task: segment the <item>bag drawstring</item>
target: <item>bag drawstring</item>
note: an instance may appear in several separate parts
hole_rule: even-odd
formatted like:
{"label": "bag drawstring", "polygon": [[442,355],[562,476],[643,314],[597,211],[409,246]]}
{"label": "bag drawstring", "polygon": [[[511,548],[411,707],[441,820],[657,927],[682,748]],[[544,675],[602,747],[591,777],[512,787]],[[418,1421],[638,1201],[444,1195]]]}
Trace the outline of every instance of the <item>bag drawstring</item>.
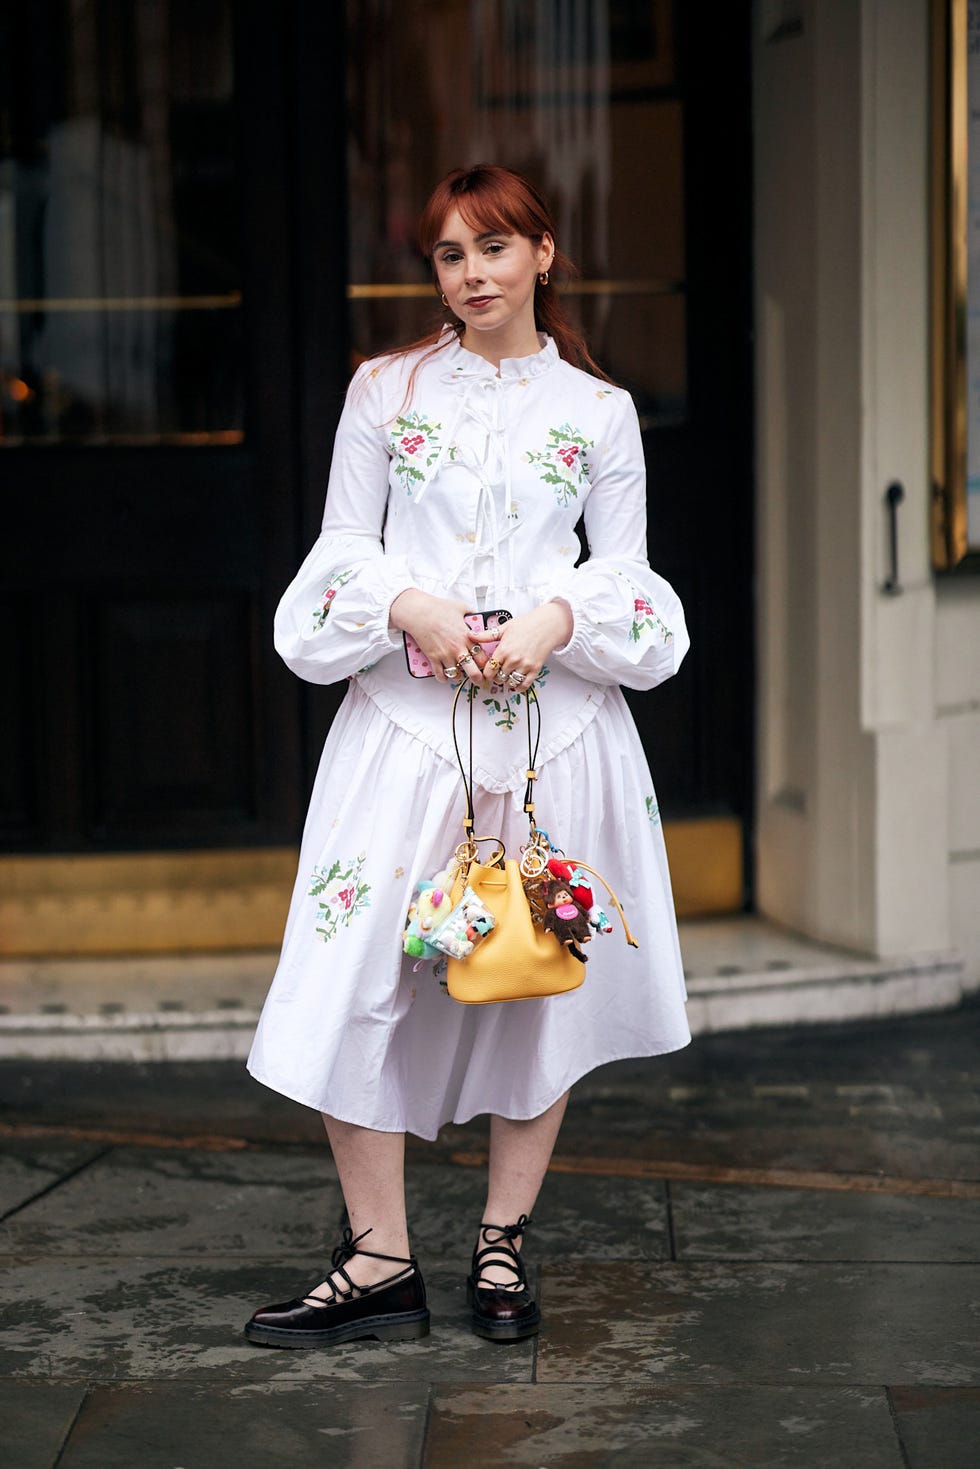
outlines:
{"label": "bag drawstring", "polygon": [[602,874],[588,864],[584,862],[566,858],[561,858],[573,869],[579,869],[590,874],[601,882],[620,916],[628,946],[639,948],[638,942],[635,938],[630,929],[621,905],[616,895]]}

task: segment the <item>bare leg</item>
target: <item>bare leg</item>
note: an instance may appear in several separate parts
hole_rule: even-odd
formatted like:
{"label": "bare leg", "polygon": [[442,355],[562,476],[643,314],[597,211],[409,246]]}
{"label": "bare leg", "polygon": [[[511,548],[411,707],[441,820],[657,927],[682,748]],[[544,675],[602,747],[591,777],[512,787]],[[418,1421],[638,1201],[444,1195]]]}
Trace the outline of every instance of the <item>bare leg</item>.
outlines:
{"label": "bare leg", "polygon": [[[545,1112],[536,1118],[527,1120],[511,1120],[496,1116],[491,1116],[488,1194],[482,1222],[503,1226],[515,1223],[523,1213],[530,1216],[546,1172],[564,1115],[568,1097],[567,1092]],[[515,1286],[513,1272],[488,1262],[482,1273],[484,1280]],[[519,1235],[514,1242],[519,1251],[523,1239]]]}
{"label": "bare leg", "polygon": [[[372,1231],[362,1243],[364,1249],[401,1259],[409,1257],[404,1186],[405,1137],[403,1133],[382,1132],[344,1122],[323,1114],[324,1122],[337,1168],[354,1238],[368,1230]],[[400,1268],[389,1260],[376,1260],[357,1254],[344,1268],[354,1283],[365,1287],[394,1274]],[[318,1285],[316,1294],[327,1297],[330,1293]]]}

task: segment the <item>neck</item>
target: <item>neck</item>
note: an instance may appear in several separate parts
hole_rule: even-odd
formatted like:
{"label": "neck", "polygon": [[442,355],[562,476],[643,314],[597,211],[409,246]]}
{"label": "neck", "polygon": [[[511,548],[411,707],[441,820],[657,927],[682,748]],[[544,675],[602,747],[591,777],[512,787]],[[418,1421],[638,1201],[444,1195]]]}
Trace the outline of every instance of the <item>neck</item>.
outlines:
{"label": "neck", "polygon": [[531,356],[539,352],[542,348],[533,324],[530,329],[515,326],[512,330],[501,333],[483,333],[472,330],[465,331],[459,340],[463,348],[477,355],[498,369],[502,360]]}

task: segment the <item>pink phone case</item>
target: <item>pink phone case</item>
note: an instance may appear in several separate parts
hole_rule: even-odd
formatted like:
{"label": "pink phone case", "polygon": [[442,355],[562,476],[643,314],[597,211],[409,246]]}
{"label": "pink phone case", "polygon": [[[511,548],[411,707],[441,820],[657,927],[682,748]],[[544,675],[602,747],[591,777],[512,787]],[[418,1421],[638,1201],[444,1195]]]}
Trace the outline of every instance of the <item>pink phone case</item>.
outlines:
{"label": "pink phone case", "polygon": [[[425,678],[434,676],[431,664],[426,656],[410,633],[404,632],[403,637],[409,674],[416,678]],[[497,630],[502,624],[511,619],[512,614],[508,611],[501,609],[491,612],[466,614],[464,621],[475,631]],[[489,642],[481,645],[489,657],[498,646],[497,642]]]}

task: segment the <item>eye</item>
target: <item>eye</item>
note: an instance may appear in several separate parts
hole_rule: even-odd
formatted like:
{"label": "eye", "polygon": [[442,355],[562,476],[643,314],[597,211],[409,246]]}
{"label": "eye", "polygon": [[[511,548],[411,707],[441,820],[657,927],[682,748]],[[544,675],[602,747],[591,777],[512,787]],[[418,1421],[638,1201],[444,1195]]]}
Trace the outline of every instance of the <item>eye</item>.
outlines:
{"label": "eye", "polygon": [[440,257],[440,263],[447,265],[456,263],[462,257],[458,251],[445,251]]}
{"label": "eye", "polygon": [[506,247],[503,242],[495,241],[489,243],[486,247],[487,253],[494,254],[502,252]]}

